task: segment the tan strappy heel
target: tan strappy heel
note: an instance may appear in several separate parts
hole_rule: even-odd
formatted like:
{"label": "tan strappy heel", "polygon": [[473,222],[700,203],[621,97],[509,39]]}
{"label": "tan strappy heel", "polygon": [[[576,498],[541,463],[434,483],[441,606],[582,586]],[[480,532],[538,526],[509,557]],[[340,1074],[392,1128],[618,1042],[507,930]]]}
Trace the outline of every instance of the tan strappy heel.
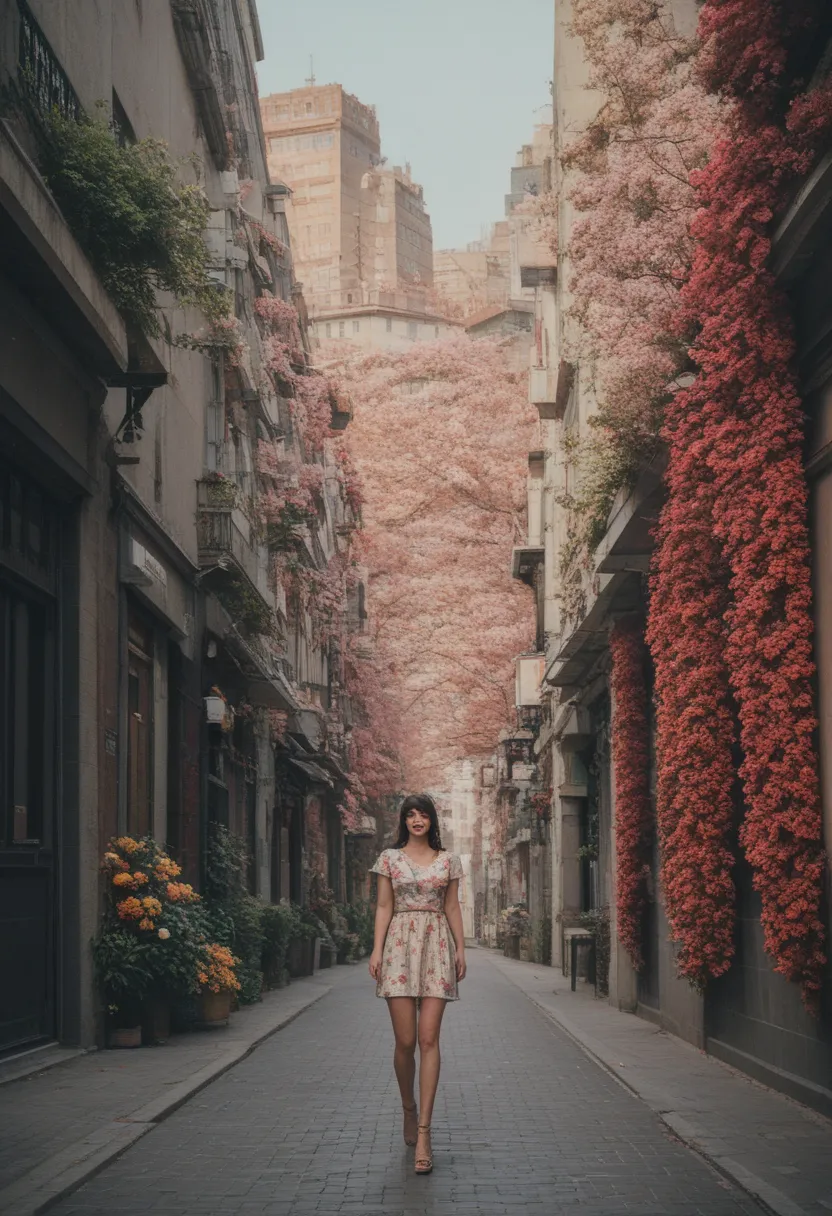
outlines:
{"label": "tan strappy heel", "polygon": [[413,1138],[408,1138],[407,1125],[407,1116],[416,1115],[418,1121],[418,1110],[416,1102],[409,1106],[402,1104],[403,1111],[405,1115],[404,1136],[405,1144],[412,1147],[416,1145],[417,1141]]}
{"label": "tan strappy heel", "polygon": [[[417,1156],[415,1160],[415,1174],[431,1174],[433,1167],[432,1151],[430,1156],[424,1157]],[[426,1125],[418,1124],[417,1126],[419,1131],[426,1131],[430,1132],[431,1125]],[[428,1141],[430,1146],[430,1139]]]}

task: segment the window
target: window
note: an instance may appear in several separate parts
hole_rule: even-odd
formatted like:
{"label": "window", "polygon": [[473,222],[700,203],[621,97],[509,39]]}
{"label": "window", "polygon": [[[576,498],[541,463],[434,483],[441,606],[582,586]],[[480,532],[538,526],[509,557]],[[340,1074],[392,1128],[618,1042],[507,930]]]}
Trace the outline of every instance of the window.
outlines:
{"label": "window", "polygon": [[128,618],[127,715],[127,831],[136,837],[152,832],[152,808],[153,788],[152,773],[153,751],[152,743],[153,725],[153,631],[143,619],[131,611]]}
{"label": "window", "polygon": [[440,333],[440,328],[437,324],[435,327],[435,337],[439,339]]}
{"label": "window", "polygon": [[360,320],[353,320],[352,327],[353,333],[360,333]]}
{"label": "window", "polygon": [[418,324],[415,322],[407,322],[407,334],[408,338],[414,340],[418,338]]}
{"label": "window", "polygon": [[137,143],[135,132],[114,89],[112,95],[112,120],[113,130],[117,143],[123,148]]}
{"label": "window", "polygon": [[392,322],[392,318],[387,317],[386,322],[386,332],[391,333],[393,327]]}
{"label": "window", "polygon": [[339,337],[343,338],[345,335],[345,322],[342,320],[339,324]]}
{"label": "window", "polygon": [[325,336],[330,339],[332,335],[332,328],[331,323],[327,322],[325,326]]}
{"label": "window", "polygon": [[226,415],[224,397],[224,384],[223,357],[221,351],[212,362],[211,375],[211,397],[207,404],[205,417],[206,433],[206,450],[205,463],[206,469],[212,472],[222,470],[223,454],[226,437]]}

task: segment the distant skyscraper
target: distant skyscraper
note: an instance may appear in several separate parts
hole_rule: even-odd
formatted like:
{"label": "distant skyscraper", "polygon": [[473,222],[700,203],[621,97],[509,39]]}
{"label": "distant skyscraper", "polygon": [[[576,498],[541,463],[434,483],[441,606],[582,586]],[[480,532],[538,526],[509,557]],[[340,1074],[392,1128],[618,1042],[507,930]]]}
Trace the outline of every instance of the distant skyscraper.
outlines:
{"label": "distant skyscraper", "polygon": [[303,286],[313,334],[322,340],[344,338],[363,347],[396,346],[448,336],[460,327],[437,314],[430,297],[433,280],[433,250],[431,220],[425,206],[422,187],[412,180],[410,167],[387,167],[381,155],[378,123],[374,108],[364,105],[338,85],[308,86],[260,100],[271,175],[291,188],[287,209],[296,276]]}
{"label": "distant skyscraper", "polygon": [[262,98],[261,107],[271,175],[287,184],[293,193],[286,209],[293,242],[295,268],[312,317],[369,302],[374,291],[392,292],[411,285],[431,286],[433,274],[432,231],[421,187],[412,180],[409,168],[387,168],[382,161],[376,112],[335,84],[307,87]]}
{"label": "distant skyscraper", "polygon": [[364,262],[369,251],[362,213],[362,179],[380,163],[379,127],[374,108],[365,106],[338,84],[300,88],[286,93],[274,94],[260,100],[271,176],[288,184],[292,193],[287,209],[297,278],[302,282],[307,304],[311,313],[360,300]]}

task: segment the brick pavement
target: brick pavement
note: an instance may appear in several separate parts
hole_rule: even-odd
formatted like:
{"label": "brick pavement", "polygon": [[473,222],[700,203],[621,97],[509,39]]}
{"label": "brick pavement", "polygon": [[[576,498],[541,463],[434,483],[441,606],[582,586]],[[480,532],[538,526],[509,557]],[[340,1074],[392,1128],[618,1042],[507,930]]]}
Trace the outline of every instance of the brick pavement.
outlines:
{"label": "brick pavement", "polygon": [[85,1160],[94,1165],[139,1136],[178,1102],[243,1056],[254,1045],[330,991],[329,970],[313,978],[293,982],[288,988],[268,994],[262,1002],[233,1014],[230,1027],[174,1037],[164,1046],[128,1051],[92,1052],[0,1086],[0,1213],[32,1210],[36,1202],[18,1204],[20,1190],[34,1202],[39,1191],[57,1191],[83,1173]]}
{"label": "brick pavement", "polygon": [[737,1216],[761,1211],[752,1200],[679,1142],[648,1107],[590,1059],[499,971],[484,952],[472,951],[470,974],[463,987],[463,999],[448,1010],[443,1033],[444,1071],[434,1118],[435,1174],[421,1179],[412,1173],[412,1153],[402,1143],[400,1109],[392,1072],[389,1018],[362,968],[339,973],[335,991],[186,1104],[92,1180],[53,1209],[55,1216],[317,1216],[325,1214],[377,1216],[445,1216],[452,1211],[490,1216],[617,1216]]}
{"label": "brick pavement", "polygon": [[595,1000],[589,991],[571,993],[569,980],[553,969],[509,960],[489,953],[488,960],[660,1115],[664,1123],[767,1204],[779,1216],[821,1216],[832,1211],[832,1122],[814,1111],[762,1085],[641,1018],[615,1010],[607,1002]]}

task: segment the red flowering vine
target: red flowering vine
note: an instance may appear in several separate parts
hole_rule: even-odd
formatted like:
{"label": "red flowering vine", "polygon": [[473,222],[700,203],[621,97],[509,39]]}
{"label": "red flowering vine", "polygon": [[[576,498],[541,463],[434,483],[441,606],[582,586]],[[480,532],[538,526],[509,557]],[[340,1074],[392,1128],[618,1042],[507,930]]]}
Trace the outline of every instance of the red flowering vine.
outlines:
{"label": "red flowering vine", "polygon": [[731,872],[735,860],[730,847],[734,811],[732,791],[734,780],[734,720],[724,656],[725,631],[722,618],[728,601],[719,550],[711,526],[711,487],[697,459],[701,444],[701,417],[688,411],[678,396],[668,406],[665,429],[669,441],[668,500],[660,518],[653,572],[647,637],[655,669],[657,778],[656,809],[665,909],[677,950],[677,970],[698,987],[728,970],[734,951],[735,895]]}
{"label": "red flowering vine", "polygon": [[615,708],[615,727],[612,746],[615,781],[616,891],[618,935],[638,971],[643,967],[642,941],[644,913],[647,904],[653,831],[653,821],[649,785],[649,753],[648,694],[644,670],[646,654],[640,622],[618,622],[611,632],[612,686]]}
{"label": "red flowering vine", "polygon": [[[826,90],[796,97],[799,51],[805,52],[824,13],[818,0],[783,5],[752,0],[707,0],[701,15],[706,83],[730,102],[726,136],[718,143],[707,167],[692,177],[701,207],[692,229],[697,245],[691,273],[682,293],[684,320],[696,337],[691,352],[700,371],[692,386],[678,393],[668,412],[666,433],[670,444],[669,498],[660,524],[650,631],[661,699],[669,699],[660,722],[660,818],[670,827],[675,777],[684,771],[720,795],[716,818],[727,829],[731,780],[724,766],[729,710],[722,658],[737,706],[746,815],[739,835],[761,896],[765,944],[778,972],[801,984],[808,1004],[817,996],[825,960],[820,909],[824,866],[817,759],[814,750],[812,627],[806,485],[802,465],[802,409],[791,366],[794,344],[788,305],[767,266],[771,226],[790,185],[810,170],[822,140],[832,128],[832,94]],[[701,755],[698,735],[678,728],[671,703],[686,704],[673,684],[686,651],[689,666],[681,671],[702,689],[701,709],[718,710],[723,745]],[[701,923],[700,940],[712,930],[695,884],[677,891],[687,920]],[[701,577],[701,587],[683,589],[691,576],[679,560],[691,561]],[[694,589],[708,597],[691,611],[688,596]],[[708,672],[691,672],[704,653],[711,657]],[[696,545],[686,545],[695,523],[701,532]],[[671,636],[688,615],[684,639]],[[702,830],[714,816],[702,804]],[[708,959],[707,973],[719,974]]]}

